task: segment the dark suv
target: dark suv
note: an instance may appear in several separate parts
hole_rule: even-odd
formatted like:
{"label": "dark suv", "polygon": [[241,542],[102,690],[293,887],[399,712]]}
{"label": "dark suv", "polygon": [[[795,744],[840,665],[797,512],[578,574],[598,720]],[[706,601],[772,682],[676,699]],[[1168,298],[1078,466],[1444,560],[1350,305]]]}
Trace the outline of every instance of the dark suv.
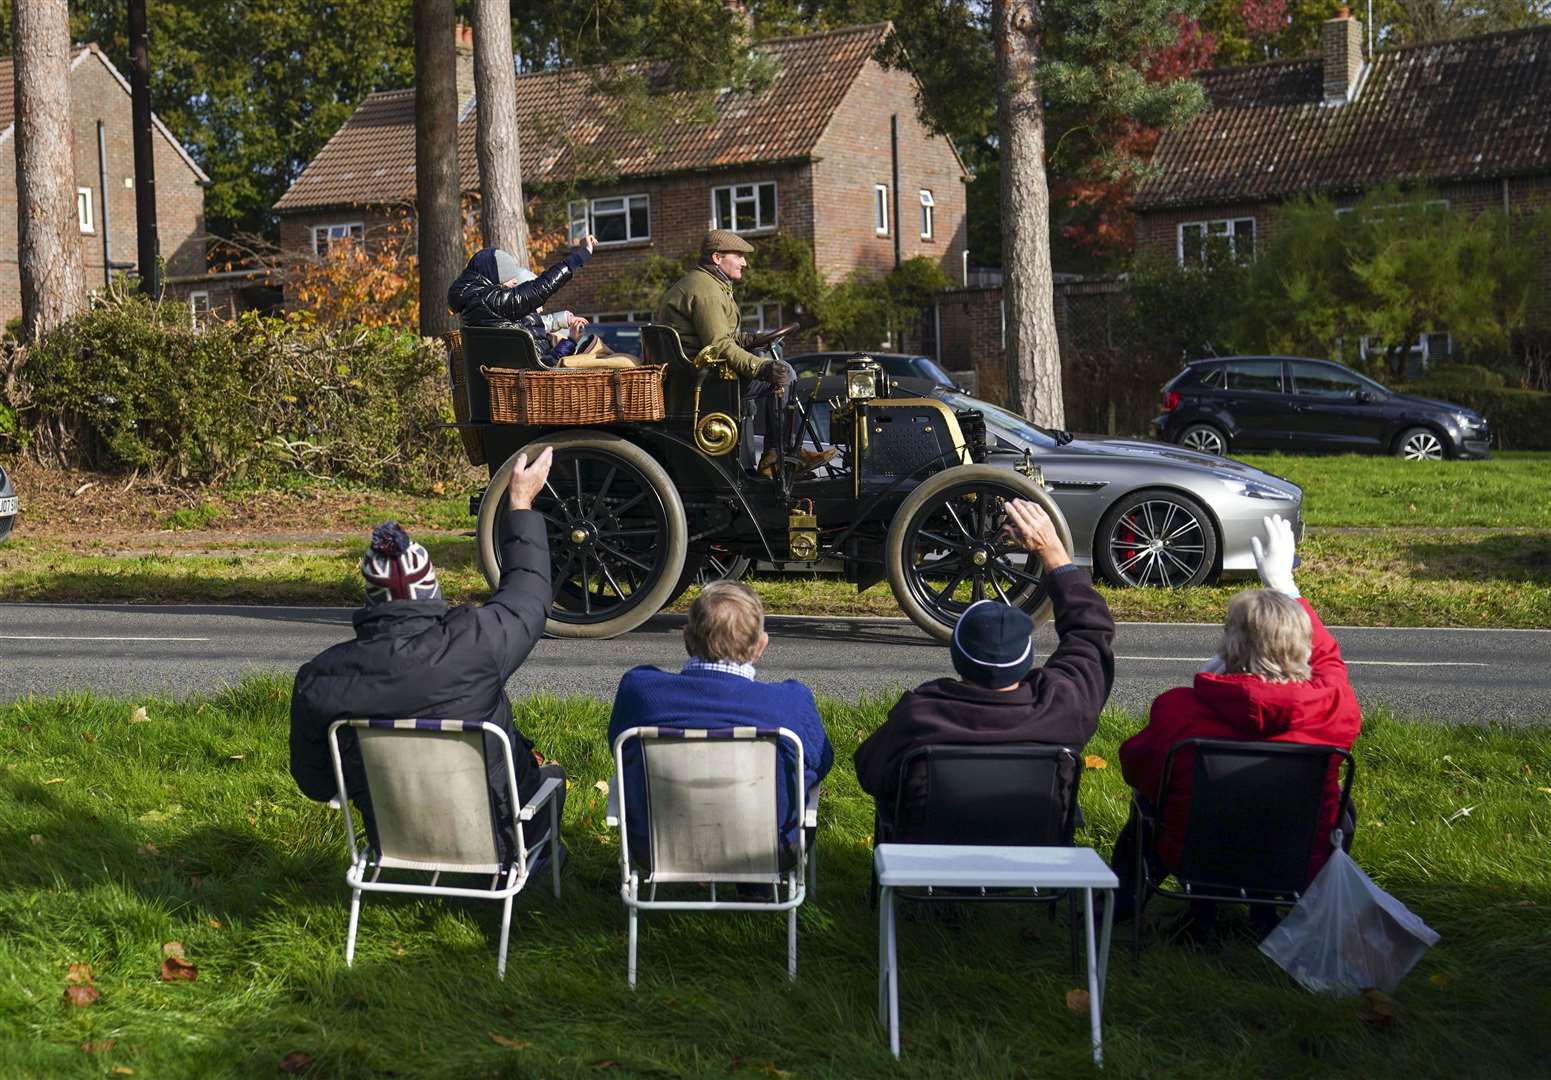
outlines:
{"label": "dark suv", "polygon": [[1485,418],[1461,406],[1394,392],[1338,363],[1294,357],[1257,357],[1243,356],[1194,361],[1163,387],[1164,413],[1153,420],[1158,438],[1214,454],[1251,451],[1391,453],[1410,460],[1488,457],[1491,435]]}

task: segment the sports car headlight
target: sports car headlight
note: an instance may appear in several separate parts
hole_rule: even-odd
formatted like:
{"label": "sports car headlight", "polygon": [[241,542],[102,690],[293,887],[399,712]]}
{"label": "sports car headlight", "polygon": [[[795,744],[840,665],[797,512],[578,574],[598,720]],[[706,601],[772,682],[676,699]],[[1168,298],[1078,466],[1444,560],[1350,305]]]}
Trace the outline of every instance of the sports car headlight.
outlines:
{"label": "sports car headlight", "polygon": [[1231,479],[1221,478],[1220,482],[1231,492],[1242,497],[1262,499],[1273,499],[1283,501],[1289,500],[1291,496],[1287,493],[1278,489],[1256,481],[1236,478]]}
{"label": "sports car headlight", "polygon": [[847,395],[850,400],[869,399],[877,397],[879,368],[875,362],[869,359],[850,361],[847,368]]}

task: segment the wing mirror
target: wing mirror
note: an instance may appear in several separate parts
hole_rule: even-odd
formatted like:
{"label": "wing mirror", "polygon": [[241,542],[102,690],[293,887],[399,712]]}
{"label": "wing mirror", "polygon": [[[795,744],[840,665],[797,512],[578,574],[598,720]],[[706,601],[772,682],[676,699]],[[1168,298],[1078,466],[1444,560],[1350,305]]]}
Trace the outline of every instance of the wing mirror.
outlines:
{"label": "wing mirror", "polygon": [[1378,400],[1378,395],[1371,391],[1366,389],[1358,389],[1355,394],[1355,400],[1360,403],[1372,403]]}

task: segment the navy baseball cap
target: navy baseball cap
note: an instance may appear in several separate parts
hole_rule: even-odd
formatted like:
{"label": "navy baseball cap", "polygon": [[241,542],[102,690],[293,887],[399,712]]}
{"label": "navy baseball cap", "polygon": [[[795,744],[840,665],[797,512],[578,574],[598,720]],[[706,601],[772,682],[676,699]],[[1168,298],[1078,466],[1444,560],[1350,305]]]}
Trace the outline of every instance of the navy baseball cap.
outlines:
{"label": "navy baseball cap", "polygon": [[996,601],[982,600],[970,605],[960,617],[955,627],[950,647],[954,668],[965,681],[992,688],[1005,687],[1022,680],[1033,667],[1032,638],[1034,627],[1031,617],[1021,610]]}

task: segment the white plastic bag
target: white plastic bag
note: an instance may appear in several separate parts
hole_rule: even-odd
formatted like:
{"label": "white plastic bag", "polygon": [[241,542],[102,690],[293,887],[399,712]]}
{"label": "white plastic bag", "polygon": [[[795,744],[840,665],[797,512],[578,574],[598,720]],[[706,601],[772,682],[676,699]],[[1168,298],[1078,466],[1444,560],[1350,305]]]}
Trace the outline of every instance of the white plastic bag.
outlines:
{"label": "white plastic bag", "polygon": [[1310,992],[1356,995],[1369,986],[1391,993],[1427,949],[1438,941],[1440,936],[1401,903],[1378,887],[1339,846],[1290,913],[1262,942],[1259,949]]}

